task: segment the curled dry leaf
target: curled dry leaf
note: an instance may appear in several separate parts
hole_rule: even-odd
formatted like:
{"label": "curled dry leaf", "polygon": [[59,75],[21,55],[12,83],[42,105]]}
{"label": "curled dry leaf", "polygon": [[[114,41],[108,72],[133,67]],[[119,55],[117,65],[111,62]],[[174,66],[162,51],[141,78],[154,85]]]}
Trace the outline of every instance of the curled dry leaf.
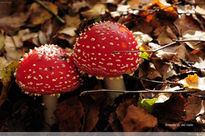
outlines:
{"label": "curled dry leaf", "polygon": [[[48,12],[48,11],[38,4],[37,3],[33,3],[30,8],[29,10],[31,14],[30,17],[30,23],[33,25],[38,25],[44,23],[44,22],[52,17],[52,14]],[[56,14],[58,13],[58,9],[56,5],[50,2],[44,1],[42,1],[42,3],[49,7],[52,11],[52,12]]]}
{"label": "curled dry leaf", "polygon": [[121,123],[124,131],[129,132],[138,132],[143,131],[148,128],[152,128],[156,126],[157,124],[157,118],[153,116],[146,111],[139,107],[133,106],[135,105],[130,105],[127,109],[127,113],[125,117]]}
{"label": "curled dry leaf", "polygon": [[83,107],[82,104],[78,98],[79,97],[74,96],[64,101],[59,104],[58,105],[55,112],[56,117],[59,122],[59,127],[60,131],[80,131],[81,127],[82,127],[81,122],[81,118],[83,117],[84,113]]}
{"label": "curled dry leaf", "polygon": [[81,12],[81,13],[84,17],[91,18],[95,18],[101,15],[105,14],[105,13],[107,10],[107,8],[105,4],[97,4],[95,5],[90,9],[86,11]]}

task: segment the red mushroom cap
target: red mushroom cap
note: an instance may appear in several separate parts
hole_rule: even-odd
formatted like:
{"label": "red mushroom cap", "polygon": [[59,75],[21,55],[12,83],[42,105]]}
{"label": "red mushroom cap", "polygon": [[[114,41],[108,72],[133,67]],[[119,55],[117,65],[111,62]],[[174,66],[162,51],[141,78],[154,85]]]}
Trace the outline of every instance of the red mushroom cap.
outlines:
{"label": "red mushroom cap", "polygon": [[104,22],[96,23],[81,34],[76,43],[74,49],[74,62],[79,69],[83,72],[100,77],[118,77],[124,74],[133,74],[137,68],[139,64],[139,53],[120,53],[112,54],[113,51],[123,51],[128,50],[132,51],[134,50],[138,50],[137,42],[133,35],[131,31],[130,31],[123,25],[107,21],[108,22]]}
{"label": "red mushroom cap", "polygon": [[29,51],[29,53],[24,55],[24,56],[21,60],[19,65],[16,71],[16,82],[25,93],[38,94],[57,94],[66,92],[71,91],[75,89],[79,86],[79,76],[77,72],[73,62],[71,59],[71,53],[61,48],[56,45],[45,45],[34,49]]}

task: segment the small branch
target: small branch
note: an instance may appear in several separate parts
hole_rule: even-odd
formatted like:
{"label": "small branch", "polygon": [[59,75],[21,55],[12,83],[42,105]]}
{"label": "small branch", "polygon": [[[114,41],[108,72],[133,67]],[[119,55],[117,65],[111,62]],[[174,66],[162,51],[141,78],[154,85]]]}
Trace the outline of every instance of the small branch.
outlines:
{"label": "small branch", "polygon": [[135,77],[133,78],[137,78],[137,79],[146,81],[151,82],[162,84],[175,84],[182,85],[180,83],[168,81],[164,81],[152,80],[144,78]]}
{"label": "small branch", "polygon": [[130,51],[113,51],[112,54],[119,53],[130,53],[145,52],[153,52],[153,53],[163,49],[174,45],[182,42],[205,42],[205,40],[189,39],[191,40],[186,39],[184,40],[177,40],[171,43],[165,45],[157,49],[153,50],[144,50]]}
{"label": "small branch", "polygon": [[171,91],[155,90],[139,90],[135,91],[121,90],[110,90],[106,89],[94,90],[90,90],[84,91],[80,93],[80,96],[91,93],[100,93],[104,92],[111,93],[117,93],[128,94],[143,93],[189,93],[198,92],[198,90],[188,91],[187,91],[182,88],[183,89],[180,89],[176,91]]}
{"label": "small branch", "polygon": [[55,16],[57,20],[61,22],[63,24],[65,24],[65,21],[59,16],[52,11],[47,5],[43,4],[41,0],[35,0],[36,4],[37,3],[47,10],[53,15]]}

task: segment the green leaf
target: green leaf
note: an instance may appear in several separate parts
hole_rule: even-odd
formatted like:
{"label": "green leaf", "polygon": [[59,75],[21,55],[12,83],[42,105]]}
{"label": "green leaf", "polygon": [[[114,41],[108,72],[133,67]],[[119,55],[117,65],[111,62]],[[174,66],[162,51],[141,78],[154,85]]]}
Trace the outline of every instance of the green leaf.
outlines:
{"label": "green leaf", "polygon": [[148,99],[143,99],[141,95],[138,102],[138,106],[139,106],[146,110],[150,112],[152,112],[152,106],[157,100],[158,102],[158,98]]}

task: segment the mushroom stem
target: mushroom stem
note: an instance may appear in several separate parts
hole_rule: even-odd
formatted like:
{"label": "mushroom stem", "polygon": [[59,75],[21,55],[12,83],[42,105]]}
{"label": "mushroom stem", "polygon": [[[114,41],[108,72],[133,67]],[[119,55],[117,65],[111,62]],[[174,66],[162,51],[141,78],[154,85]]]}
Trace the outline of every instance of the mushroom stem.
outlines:
{"label": "mushroom stem", "polygon": [[[112,78],[106,77],[108,78],[104,78],[104,81],[107,89],[114,90],[126,90],[126,89],[123,78]],[[118,97],[120,94],[121,93],[110,93],[108,94],[110,99],[113,101],[114,101],[114,99]]]}
{"label": "mushroom stem", "polygon": [[44,113],[45,121],[46,125],[45,126],[44,131],[50,131],[50,127],[56,122],[56,117],[55,119],[54,111],[56,110],[57,102],[57,96],[45,95],[43,95],[43,101],[45,105],[43,106],[45,106]]}

